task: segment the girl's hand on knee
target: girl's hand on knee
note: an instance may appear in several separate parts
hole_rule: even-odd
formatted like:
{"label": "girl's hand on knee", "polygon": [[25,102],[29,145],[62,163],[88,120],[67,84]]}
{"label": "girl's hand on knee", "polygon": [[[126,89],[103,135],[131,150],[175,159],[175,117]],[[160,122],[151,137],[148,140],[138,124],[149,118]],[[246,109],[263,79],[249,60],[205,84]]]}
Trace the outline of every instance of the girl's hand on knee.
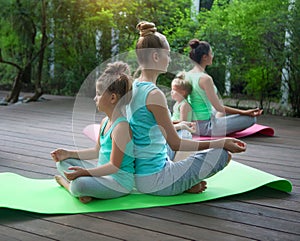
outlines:
{"label": "girl's hand on knee", "polygon": [[51,151],[51,155],[52,159],[56,162],[59,162],[63,160],[68,158],[69,157],[68,152],[67,150],[61,149],[58,149],[54,150],[52,153]]}
{"label": "girl's hand on knee", "polygon": [[69,167],[68,170],[73,170],[73,172],[64,172],[65,175],[68,180],[74,180],[79,177],[82,176],[87,176],[88,173],[87,170],[81,167],[77,166],[71,166],[73,167]]}

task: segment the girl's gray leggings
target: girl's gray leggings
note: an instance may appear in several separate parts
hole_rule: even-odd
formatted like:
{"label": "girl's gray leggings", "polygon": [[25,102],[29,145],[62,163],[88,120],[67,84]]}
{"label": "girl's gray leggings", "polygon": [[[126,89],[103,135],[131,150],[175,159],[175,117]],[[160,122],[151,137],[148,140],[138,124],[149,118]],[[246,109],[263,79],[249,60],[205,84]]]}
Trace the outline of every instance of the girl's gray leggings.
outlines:
{"label": "girl's gray leggings", "polygon": [[[87,196],[102,199],[108,199],[120,197],[126,195],[130,193],[127,189],[122,186],[117,182],[110,176],[95,177],[89,176],[83,176],[76,179],[70,182],[70,192],[73,196],[78,197],[82,197]],[[72,166],[78,166],[86,168],[92,168],[96,166],[86,161],[75,159],[70,158],[56,163],[59,173],[66,178],[63,171],[69,172],[71,171],[67,169]]]}

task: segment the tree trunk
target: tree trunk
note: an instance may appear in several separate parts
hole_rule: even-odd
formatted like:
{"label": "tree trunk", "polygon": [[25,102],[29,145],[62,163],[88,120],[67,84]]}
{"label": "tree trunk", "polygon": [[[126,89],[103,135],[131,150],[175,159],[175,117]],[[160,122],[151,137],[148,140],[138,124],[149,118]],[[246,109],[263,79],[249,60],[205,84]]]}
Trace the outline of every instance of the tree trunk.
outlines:
{"label": "tree trunk", "polygon": [[19,69],[19,71],[14,81],[13,85],[12,90],[8,96],[6,97],[5,101],[9,103],[14,103],[18,102],[20,93],[21,92],[22,84],[22,80],[24,75],[24,71],[23,69]]}
{"label": "tree trunk", "polygon": [[[25,67],[27,68],[24,68],[22,80],[22,83],[29,84],[31,83],[31,78],[32,72],[31,74],[32,70],[32,66],[33,65],[29,64]],[[31,57],[27,59],[31,59],[32,58],[32,54],[30,54]]]}
{"label": "tree trunk", "polygon": [[43,92],[41,83],[42,79],[42,74],[44,58],[45,47],[43,47],[47,45],[46,25],[46,5],[44,0],[42,0],[41,8],[42,16],[42,24],[41,28],[42,36],[40,48],[39,60],[38,65],[37,77],[35,83],[35,91],[34,95],[27,101],[36,101],[38,100],[41,95],[42,97]]}
{"label": "tree trunk", "polygon": [[24,69],[22,68],[17,64],[10,61],[8,61],[4,60],[2,56],[2,51],[0,47],[0,63],[7,64],[12,66],[18,69],[18,73],[15,79],[14,80],[13,87],[11,92],[5,99],[6,102],[11,102],[16,103],[18,100],[22,85],[22,81],[24,74]]}

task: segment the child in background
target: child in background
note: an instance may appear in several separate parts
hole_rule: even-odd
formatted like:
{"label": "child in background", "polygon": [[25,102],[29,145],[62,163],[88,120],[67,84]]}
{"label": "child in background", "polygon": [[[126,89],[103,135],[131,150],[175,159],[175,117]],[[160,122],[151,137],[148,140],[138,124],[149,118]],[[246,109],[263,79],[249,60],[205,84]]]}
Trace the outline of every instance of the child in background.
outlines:
{"label": "child in background", "polygon": [[[92,200],[92,198],[107,199],[120,197],[130,193],[134,184],[134,163],[133,150],[132,133],[126,118],[122,114],[122,109],[130,101],[132,81],[128,65],[122,62],[115,62],[108,65],[104,72],[96,82],[96,95],[94,100],[99,111],[103,112],[108,116],[102,120],[97,144],[94,148],[79,150],[72,150],[58,149],[52,152],[51,155],[56,164],[61,176],[55,176],[56,181],[74,196],[79,198],[81,202],[86,203]],[[98,158],[98,164],[94,165],[84,160],[90,160]]]}
{"label": "child in background", "polygon": [[195,133],[195,124],[191,122],[192,120],[192,109],[190,105],[187,100],[188,95],[192,92],[192,86],[189,81],[185,80],[185,76],[184,72],[180,72],[173,80],[171,84],[171,95],[172,99],[176,101],[173,107],[173,113],[171,118],[175,128],[178,132],[178,133],[182,138],[187,137],[191,140],[191,133]]}
{"label": "child in background", "polygon": [[[179,72],[176,76],[172,81],[171,86],[171,98],[176,101],[173,107],[173,111],[171,119],[178,134],[180,138],[187,139],[192,139],[192,133],[196,133],[196,127],[195,123],[191,122],[192,120],[192,109],[190,105],[187,100],[188,95],[192,92],[192,86],[189,81],[185,80],[185,76],[184,72]],[[168,155],[170,160],[174,160],[176,153],[168,145]]]}

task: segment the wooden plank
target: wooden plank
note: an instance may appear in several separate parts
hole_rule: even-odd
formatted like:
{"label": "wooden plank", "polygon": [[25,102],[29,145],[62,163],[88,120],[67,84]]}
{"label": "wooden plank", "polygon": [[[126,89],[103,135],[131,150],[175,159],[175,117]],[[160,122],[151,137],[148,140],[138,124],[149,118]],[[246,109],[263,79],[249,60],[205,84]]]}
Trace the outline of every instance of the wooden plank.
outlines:
{"label": "wooden plank", "polygon": [[233,196],[232,197],[233,200],[237,200],[269,207],[272,207],[276,209],[281,209],[294,211],[299,212],[300,209],[299,194],[290,193],[292,194],[290,194],[278,191],[269,188],[263,187],[261,188],[260,188],[255,191],[248,192],[244,194],[241,194]]}
{"label": "wooden plank", "polygon": [[[203,203],[203,206],[209,206],[218,207],[223,209],[230,210],[239,211],[243,213],[249,213],[254,214],[260,216],[272,218],[277,219],[287,220],[291,222],[294,222],[299,224],[300,217],[300,213],[293,210],[277,209],[264,205],[264,206],[258,204],[246,202],[246,201],[243,202],[239,200],[234,200],[237,198],[233,197],[229,197],[221,201],[217,200],[215,200],[210,202]],[[251,206],[253,208],[248,208]]]}
{"label": "wooden plank", "polygon": [[103,216],[108,215],[109,219],[97,218],[91,215],[77,215],[67,216],[63,215],[44,218],[45,220],[66,226],[75,228],[80,227],[80,229],[94,233],[100,233],[103,235],[112,235],[117,238],[125,240],[143,240],[147,241],[160,240],[179,240],[190,240],[175,236],[172,232],[168,232],[164,233],[156,230],[153,231],[147,228],[144,222],[144,228],[140,229],[140,228],[130,224],[130,220],[127,219],[127,222],[124,223],[116,222],[110,218],[110,217],[116,213],[121,216],[123,212],[105,212],[100,214],[99,213],[99,217]]}
{"label": "wooden plank", "polygon": [[52,174],[52,176],[56,174],[57,174],[57,171],[54,162],[52,167],[47,167],[39,165],[38,163],[34,164],[27,163],[23,162],[18,162],[10,161],[6,159],[2,159],[0,156],[0,165],[3,170],[10,168],[11,170],[15,169],[24,170],[29,172],[43,174],[48,176],[48,175]]}
{"label": "wooden plank", "polygon": [[[239,210],[227,209],[211,206],[200,204],[195,204],[194,206],[188,205],[181,205],[170,207],[170,209],[185,212],[196,214],[203,216],[211,217],[233,222],[239,222],[237,223],[274,230],[278,231],[293,235],[300,235],[300,225],[299,220],[295,222],[295,221],[259,215],[252,213],[245,212],[244,210],[240,211]],[[195,213],[195,206],[197,211]]]}
{"label": "wooden plank", "polygon": [[[116,238],[112,235],[102,235],[99,231],[98,233],[85,230],[78,225],[78,227],[74,228],[67,225],[62,225],[58,223],[47,221],[46,216],[36,215],[32,215],[29,213],[7,209],[0,209],[0,219],[1,227],[8,227],[12,229],[24,231],[19,234],[25,233],[30,234],[34,234],[41,237],[47,237],[54,240],[96,240],[105,240],[109,241],[116,240],[121,240],[118,238]],[[16,238],[23,241],[22,235]]]}
{"label": "wooden plank", "polygon": [[30,233],[3,225],[4,226],[0,226],[1,241],[2,240],[9,241],[13,240],[32,241],[46,241],[53,240],[53,239]]}
{"label": "wooden plank", "polygon": [[188,225],[211,230],[219,231],[223,233],[228,233],[243,237],[248,238],[259,240],[295,240],[300,235],[283,232],[273,229],[269,229],[266,227],[258,227],[253,224],[246,224],[239,222],[233,221],[229,221],[225,219],[221,219],[218,214],[221,210],[219,209],[212,214],[211,216],[207,216],[198,211],[198,208],[195,208],[194,205],[183,205],[188,209],[192,209],[192,212],[188,212],[176,210],[174,208],[168,208],[172,210],[171,211],[166,208],[157,208],[150,210],[145,209],[141,210],[136,210],[132,211],[132,212],[141,214],[157,218],[161,218],[175,222],[179,222]]}
{"label": "wooden plank", "polygon": [[[169,220],[169,218],[161,217],[153,217],[150,213],[154,210],[156,213],[157,208],[152,209],[142,209],[142,211],[136,210],[129,211],[123,212],[114,212],[98,213],[90,214],[88,215],[93,216],[99,219],[111,220],[118,223],[127,224],[143,229],[151,230],[162,233],[171,233],[175,236],[181,239],[202,240],[218,240],[222,235],[222,240],[249,240],[241,235],[233,235],[229,233],[223,233],[218,230],[214,230],[203,228],[197,226],[191,225],[186,223],[184,219]],[[167,210],[166,207],[162,209]],[[160,210],[160,208],[157,209]]]}
{"label": "wooden plank", "polygon": [[[81,240],[190,240],[299,240],[300,166],[299,158],[300,154],[300,119],[294,118],[276,117],[265,115],[258,118],[258,123],[268,125],[275,129],[275,137],[256,136],[244,138],[248,146],[247,153],[233,155],[234,160],[291,180],[295,186],[292,193],[288,194],[267,188],[263,188],[242,194],[207,202],[168,207],[76,215],[41,215],[5,209],[0,209],[0,234],[6,235],[7,240],[15,239],[22,240],[64,239]],[[47,96],[48,101],[6,106],[0,106],[0,172],[8,171],[35,178],[52,178],[56,171],[55,166],[50,157],[49,152],[58,147],[72,148],[94,146],[93,142],[87,139],[82,133],[83,127],[100,119],[104,116],[96,112],[88,104],[86,108],[79,109],[80,113],[73,113],[74,97]],[[10,218],[4,218],[5,211]],[[73,131],[75,135],[75,144],[73,137]],[[15,230],[15,235],[10,232]]]}

